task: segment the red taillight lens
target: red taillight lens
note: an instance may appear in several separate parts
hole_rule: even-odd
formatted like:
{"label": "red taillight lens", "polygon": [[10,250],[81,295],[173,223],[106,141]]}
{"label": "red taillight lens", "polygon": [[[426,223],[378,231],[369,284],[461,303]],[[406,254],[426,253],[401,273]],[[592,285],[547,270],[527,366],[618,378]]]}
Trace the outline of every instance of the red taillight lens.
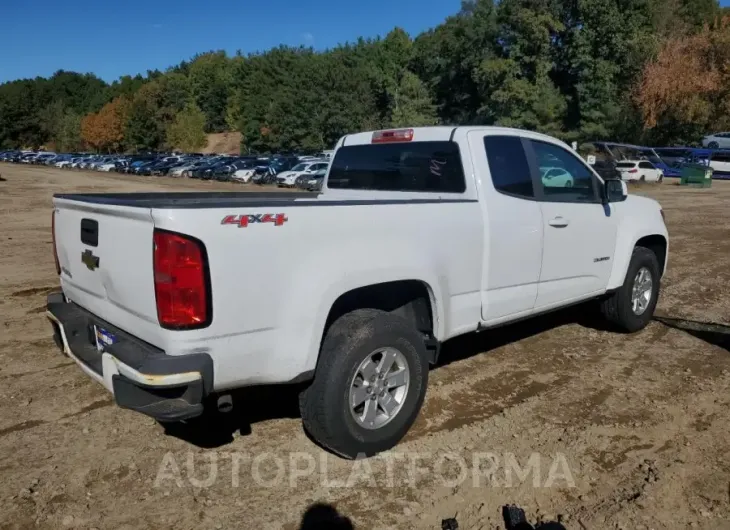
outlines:
{"label": "red taillight lens", "polygon": [[374,144],[380,143],[401,142],[405,142],[412,141],[414,134],[413,129],[400,129],[402,130],[377,131],[373,133],[372,142]]}
{"label": "red taillight lens", "polygon": [[211,322],[210,294],[206,252],[202,242],[184,235],[159,230],[155,230],[153,238],[154,242],[154,280],[158,319],[162,327],[176,329],[187,329],[205,327]]}
{"label": "red taillight lens", "polygon": [[633,174],[638,173],[638,170],[636,169],[632,169],[627,173]]}
{"label": "red taillight lens", "polygon": [[55,208],[52,212],[52,236],[53,252],[55,264],[56,271],[58,275],[62,274],[58,258],[56,243],[55,222]]}

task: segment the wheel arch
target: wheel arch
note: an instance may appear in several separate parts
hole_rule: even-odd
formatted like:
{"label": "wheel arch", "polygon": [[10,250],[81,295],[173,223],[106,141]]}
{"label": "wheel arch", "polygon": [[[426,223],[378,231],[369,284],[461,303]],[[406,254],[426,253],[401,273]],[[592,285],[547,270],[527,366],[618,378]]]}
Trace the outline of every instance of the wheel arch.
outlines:
{"label": "wheel arch", "polygon": [[439,326],[443,324],[442,309],[437,292],[428,281],[420,279],[400,279],[391,281],[368,283],[349,289],[339,294],[329,306],[318,343],[317,357],[322,343],[330,326],[340,317],[358,309],[376,309],[399,315],[410,322],[423,334],[430,357],[429,361],[433,363],[438,359],[438,337],[442,335]]}
{"label": "wheel arch", "polygon": [[642,247],[647,248],[656,254],[659,263],[661,273],[663,277],[667,265],[668,247],[668,240],[665,234],[657,233],[648,233],[636,237],[631,240],[627,240],[628,244],[618,245],[616,249],[614,267],[607,286],[608,290],[617,289],[623,285],[630,263],[633,250],[637,247]]}
{"label": "wheel arch", "polygon": [[635,243],[634,248],[639,247],[643,247],[652,251],[656,256],[660,266],[660,273],[663,277],[666,267],[668,244],[667,240],[663,235],[657,234],[652,234],[641,238]]}

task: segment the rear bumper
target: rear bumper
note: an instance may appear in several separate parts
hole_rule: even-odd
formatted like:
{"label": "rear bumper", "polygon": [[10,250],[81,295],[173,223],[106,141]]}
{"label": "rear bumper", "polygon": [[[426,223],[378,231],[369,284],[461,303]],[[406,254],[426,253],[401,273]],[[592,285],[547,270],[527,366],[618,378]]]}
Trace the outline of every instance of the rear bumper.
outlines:
{"label": "rear bumper", "polygon": [[[47,304],[47,315],[53,325],[55,342],[63,352],[75,361],[85,373],[103,385],[113,394],[118,405],[147,415],[161,421],[177,421],[199,416],[203,411],[203,400],[213,389],[213,361],[207,353],[172,356],[97,318],[74,303],[66,301],[62,293],[48,295]],[[116,342],[98,351],[93,326],[99,327],[114,335]]]}

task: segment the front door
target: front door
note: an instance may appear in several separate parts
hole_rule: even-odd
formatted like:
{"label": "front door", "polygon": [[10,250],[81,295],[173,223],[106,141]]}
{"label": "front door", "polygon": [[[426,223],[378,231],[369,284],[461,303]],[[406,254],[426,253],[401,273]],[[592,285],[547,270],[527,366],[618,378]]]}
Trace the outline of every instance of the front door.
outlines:
{"label": "front door", "polygon": [[585,163],[575,154],[556,144],[530,139],[532,150],[531,157],[540,175],[544,174],[546,169],[559,168],[570,176],[559,179],[540,178],[537,193],[543,220],[543,247],[542,262],[535,310],[542,310],[587,298],[606,289],[612,268],[617,234],[616,216],[612,206],[602,204],[599,191],[601,182]]}

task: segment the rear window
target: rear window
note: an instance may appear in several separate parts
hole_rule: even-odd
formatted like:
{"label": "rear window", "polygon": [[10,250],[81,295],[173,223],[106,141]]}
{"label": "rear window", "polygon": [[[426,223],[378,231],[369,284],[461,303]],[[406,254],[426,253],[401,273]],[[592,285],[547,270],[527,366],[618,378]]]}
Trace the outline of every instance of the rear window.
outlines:
{"label": "rear window", "polygon": [[616,166],[618,168],[628,168],[628,169],[637,167],[636,166],[636,163],[630,162],[619,162],[621,163],[617,163]]}
{"label": "rear window", "polygon": [[449,141],[436,141],[432,142],[408,142],[387,144],[359,145],[342,147],[337,151],[330,170],[327,186],[334,189],[348,189],[448,193],[463,193],[466,187],[461,158],[457,144]]}

